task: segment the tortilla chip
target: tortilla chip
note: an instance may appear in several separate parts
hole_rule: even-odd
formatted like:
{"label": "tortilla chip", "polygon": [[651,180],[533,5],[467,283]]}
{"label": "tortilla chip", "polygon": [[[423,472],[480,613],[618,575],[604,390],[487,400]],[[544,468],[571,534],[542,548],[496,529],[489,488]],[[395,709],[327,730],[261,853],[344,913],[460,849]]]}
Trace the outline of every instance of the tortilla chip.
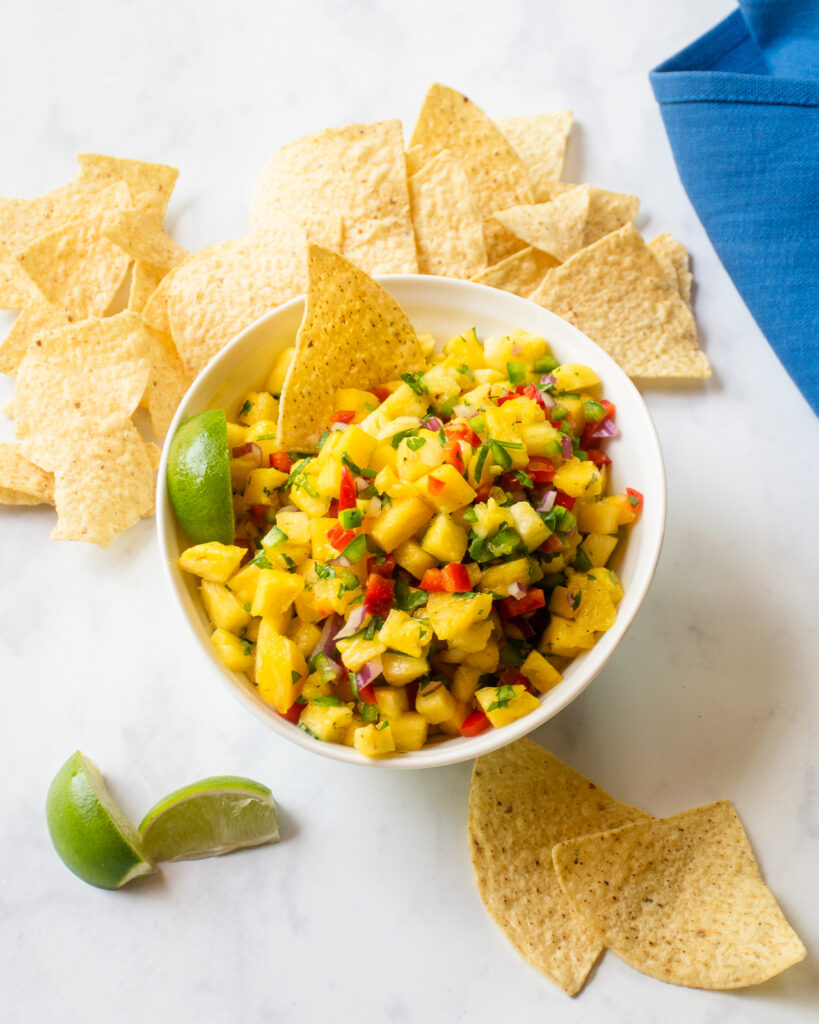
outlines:
{"label": "tortilla chip", "polygon": [[419,267],[421,273],[468,279],[486,268],[487,261],[481,216],[474,203],[465,170],[449,151],[443,150],[408,180]]}
{"label": "tortilla chip", "polygon": [[[182,265],[174,270],[167,288],[167,308],[170,331],[187,373],[194,375],[231,339],[265,312],[303,292],[306,284],[306,237],[304,229],[280,214],[278,231],[270,230],[208,247],[194,254]],[[147,319],[147,306],[142,315]]]}
{"label": "tortilla chip", "polygon": [[79,184],[91,184],[99,188],[114,182],[124,181],[128,188],[135,208],[150,214],[159,222],[163,218],[179,173],[177,169],[166,165],[84,152],[76,157],[79,167],[77,178]]}
{"label": "tortilla chip", "polygon": [[560,841],[582,834],[648,818],[641,810],[620,802],[530,740],[525,738],[475,761],[470,794],[468,823],[473,865],[480,896],[490,915],[522,956],[570,995],[579,991],[604,946],[599,934],[576,915],[559,885],[552,863],[551,848]]}
{"label": "tortilla chip", "polygon": [[107,547],[117,534],[153,512],[154,498],[154,471],[158,454],[157,446],[144,442],[130,419],[112,418],[102,421],[95,417],[75,419],[70,430],[57,435],[39,434],[23,442],[24,453],[41,468],[54,473],[54,493],[58,519],[57,525],[51,536],[55,540],[83,540]]}
{"label": "tortilla chip", "polygon": [[495,264],[473,278],[473,281],[517,294],[528,299],[542,283],[545,275],[551,269],[560,265],[559,261],[547,253],[533,247],[528,247]]}
{"label": "tortilla chip", "polygon": [[106,226],[103,233],[111,241],[134,259],[166,271],[180,264],[188,254],[167,235],[152,213],[141,210],[121,210],[113,221]]}
{"label": "tortilla chip", "polygon": [[335,391],[342,387],[367,388],[421,368],[425,361],[415,330],[403,310],[382,286],[341,256],[312,243],[308,247],[308,288],[304,315],[296,338],[295,351],[281,392],[277,441],[282,450],[315,451],[320,434],[329,425]]}
{"label": "tortilla chip", "polygon": [[[70,221],[65,225],[35,239],[19,256],[20,262],[47,300],[74,318],[101,316],[105,313],[124,279],[130,263],[130,257],[102,235],[111,214],[107,212],[91,219]],[[121,182],[117,189],[126,189]]]}
{"label": "tortilla chip", "polygon": [[0,344],[0,372],[8,374],[16,374],[21,361],[31,345],[41,341],[45,335],[70,323],[71,319],[65,312],[47,302],[40,297],[23,308],[20,312],[6,336]]}
{"label": "tortilla chip", "polygon": [[666,232],[657,236],[647,244],[657,258],[667,260],[671,267],[675,276],[679,293],[685,302],[690,306],[691,300],[693,276],[690,270],[690,256],[684,245],[671,235]]}
{"label": "tortilla chip", "polygon": [[150,375],[141,404],[148,410],[151,420],[153,432],[157,438],[163,438],[167,432],[174,415],[192,380],[191,376],[185,369],[170,334],[164,334],[147,329],[149,341]]}
{"label": "tortilla chip", "polygon": [[310,231],[317,217],[341,216],[344,222],[343,255],[369,273],[414,273],[418,270],[406,175],[401,125],[398,120],[328,129],[282,147],[262,170],[255,187],[249,217],[255,228],[262,229],[282,211]]}
{"label": "tortilla chip", "polygon": [[20,443],[0,443],[0,504],[21,505],[54,504],[54,483],[52,475],[46,472],[23,456]]}
{"label": "tortilla chip", "polygon": [[[170,322],[168,310],[168,297],[173,284],[173,278],[183,264],[181,264],[163,275],[155,289],[145,300],[141,311],[141,315],[145,323],[152,329],[162,333],[170,333]],[[148,281],[137,283],[141,291],[143,284],[147,288]],[[138,302],[142,296],[136,295],[134,301]]]}
{"label": "tortilla chip", "polygon": [[787,922],[772,893],[763,882],[742,824],[729,801],[721,801],[663,819],[645,821],[562,842],[553,849],[553,859],[560,883],[578,912],[603,935],[606,945],[631,966],[664,982],[706,989],[729,989],[762,983],[807,956],[805,948]]}
{"label": "tortilla chip", "polygon": [[[143,313],[148,301],[158,288],[166,272],[162,269],[147,263],[137,260],[132,267],[130,286],[127,308],[134,312]],[[167,317],[167,304],[164,308]]]}
{"label": "tortilla chip", "polygon": [[561,178],[568,140],[573,121],[571,109],[553,112],[499,119],[496,124],[521,158],[532,188],[533,195],[536,202],[545,202],[552,198],[550,185],[553,180]]}
{"label": "tortilla chip", "polygon": [[11,199],[0,197],[0,240],[13,254],[18,255],[37,238],[63,226],[73,219],[95,219],[105,211],[131,205],[131,195],[122,182],[115,182],[115,190],[92,181],[88,182],[73,182],[40,196],[30,199]]}
{"label": "tortilla chip", "polygon": [[665,276],[658,262],[634,227],[629,224],[579,252],[564,264],[548,273],[532,299],[574,324],[610,354],[630,376],[638,378],[659,379],[709,378],[712,374],[706,355],[698,347],[696,326],[691,311]]}
{"label": "tortilla chip", "polygon": [[50,332],[35,340],[19,364],[14,400],[15,430],[20,438],[36,433],[60,434],[70,429],[77,419],[100,421],[109,416],[129,416],[136,408],[146,388],[150,369],[148,333],[137,314],[126,311],[106,319],[90,319]]}
{"label": "tortilla chip", "polygon": [[10,252],[6,246],[0,243],[0,309],[21,309],[30,302],[41,296],[39,290],[15,256]]}
{"label": "tortilla chip", "polygon": [[[480,108],[454,89],[435,83],[427,93],[410,141],[410,149],[421,147],[428,160],[448,149],[463,166],[470,184],[475,203],[484,218],[505,207],[533,202],[533,195],[523,162],[499,129]],[[486,220],[484,227],[488,259],[490,263],[496,262],[524,247],[496,221]]]}

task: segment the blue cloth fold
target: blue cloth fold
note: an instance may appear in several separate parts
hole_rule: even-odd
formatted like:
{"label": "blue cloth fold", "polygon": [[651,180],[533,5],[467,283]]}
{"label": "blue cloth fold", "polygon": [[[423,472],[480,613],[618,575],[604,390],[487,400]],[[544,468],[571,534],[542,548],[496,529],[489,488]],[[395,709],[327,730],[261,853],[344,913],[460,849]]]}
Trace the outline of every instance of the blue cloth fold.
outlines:
{"label": "blue cloth fold", "polygon": [[819,415],[819,0],[741,0],[739,9],[695,42],[654,69],[650,78],[684,187],[721,260],[765,336],[815,412]]}

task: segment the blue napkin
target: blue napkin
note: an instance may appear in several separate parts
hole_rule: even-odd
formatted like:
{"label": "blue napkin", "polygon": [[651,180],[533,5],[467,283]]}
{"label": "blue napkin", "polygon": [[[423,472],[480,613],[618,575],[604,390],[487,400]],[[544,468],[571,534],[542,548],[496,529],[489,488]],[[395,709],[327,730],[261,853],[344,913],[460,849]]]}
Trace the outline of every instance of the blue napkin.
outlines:
{"label": "blue napkin", "polygon": [[741,0],[739,9],[695,42],[651,72],[650,77],[683,184],[721,260],[765,336],[815,412],[819,413],[819,0]]}

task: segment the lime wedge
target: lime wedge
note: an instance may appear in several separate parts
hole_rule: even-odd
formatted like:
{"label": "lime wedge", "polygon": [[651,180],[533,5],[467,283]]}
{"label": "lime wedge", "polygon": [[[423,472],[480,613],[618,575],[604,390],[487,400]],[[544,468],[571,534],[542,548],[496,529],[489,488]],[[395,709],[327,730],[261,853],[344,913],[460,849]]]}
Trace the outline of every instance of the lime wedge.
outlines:
{"label": "lime wedge", "polygon": [[167,468],[167,483],[170,499],[179,525],[195,544],[218,540],[224,544],[232,544],[234,539],[234,519],[226,417],[223,410],[209,410],[182,421],[170,444]]}
{"label": "lime wedge", "polygon": [[279,839],[277,808],[270,790],[261,784],[245,778],[229,776],[207,778],[175,791],[154,806],[145,816],[139,827],[139,833],[144,848],[154,860],[176,860],[195,859],[224,854],[240,848],[275,842]]}
{"label": "lime wedge", "polygon": [[150,873],[154,870],[152,863],[144,855],[136,829],[115,804],[95,764],[77,751],[66,761],[53,780],[49,789],[46,804],[47,825],[56,851],[68,868],[79,877],[90,884],[105,889],[116,889],[138,876]]}

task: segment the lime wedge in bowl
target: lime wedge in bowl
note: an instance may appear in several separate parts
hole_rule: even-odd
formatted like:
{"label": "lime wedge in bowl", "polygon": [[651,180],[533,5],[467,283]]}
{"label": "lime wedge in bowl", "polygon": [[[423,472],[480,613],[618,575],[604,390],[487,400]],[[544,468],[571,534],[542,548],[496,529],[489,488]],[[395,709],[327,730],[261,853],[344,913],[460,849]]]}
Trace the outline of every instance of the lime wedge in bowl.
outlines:
{"label": "lime wedge in bowl", "polygon": [[171,442],[168,453],[166,478],[170,500],[179,525],[195,544],[213,541],[232,545],[234,538],[234,518],[226,418],[224,410],[209,410],[182,421]]}
{"label": "lime wedge in bowl", "polygon": [[203,858],[228,853],[234,850],[279,841],[278,811],[270,790],[258,782],[236,776],[219,776],[204,779],[175,791],[155,805],[145,816],[139,827],[139,834],[143,847],[152,859],[172,861]]}
{"label": "lime wedge in bowl", "polygon": [[78,750],[62,766],[51,783],[46,802],[47,825],[56,851],[68,868],[87,883],[105,889],[117,889],[136,877],[154,872],[151,859],[145,856],[136,829],[116,805],[107,789],[95,764]]}

